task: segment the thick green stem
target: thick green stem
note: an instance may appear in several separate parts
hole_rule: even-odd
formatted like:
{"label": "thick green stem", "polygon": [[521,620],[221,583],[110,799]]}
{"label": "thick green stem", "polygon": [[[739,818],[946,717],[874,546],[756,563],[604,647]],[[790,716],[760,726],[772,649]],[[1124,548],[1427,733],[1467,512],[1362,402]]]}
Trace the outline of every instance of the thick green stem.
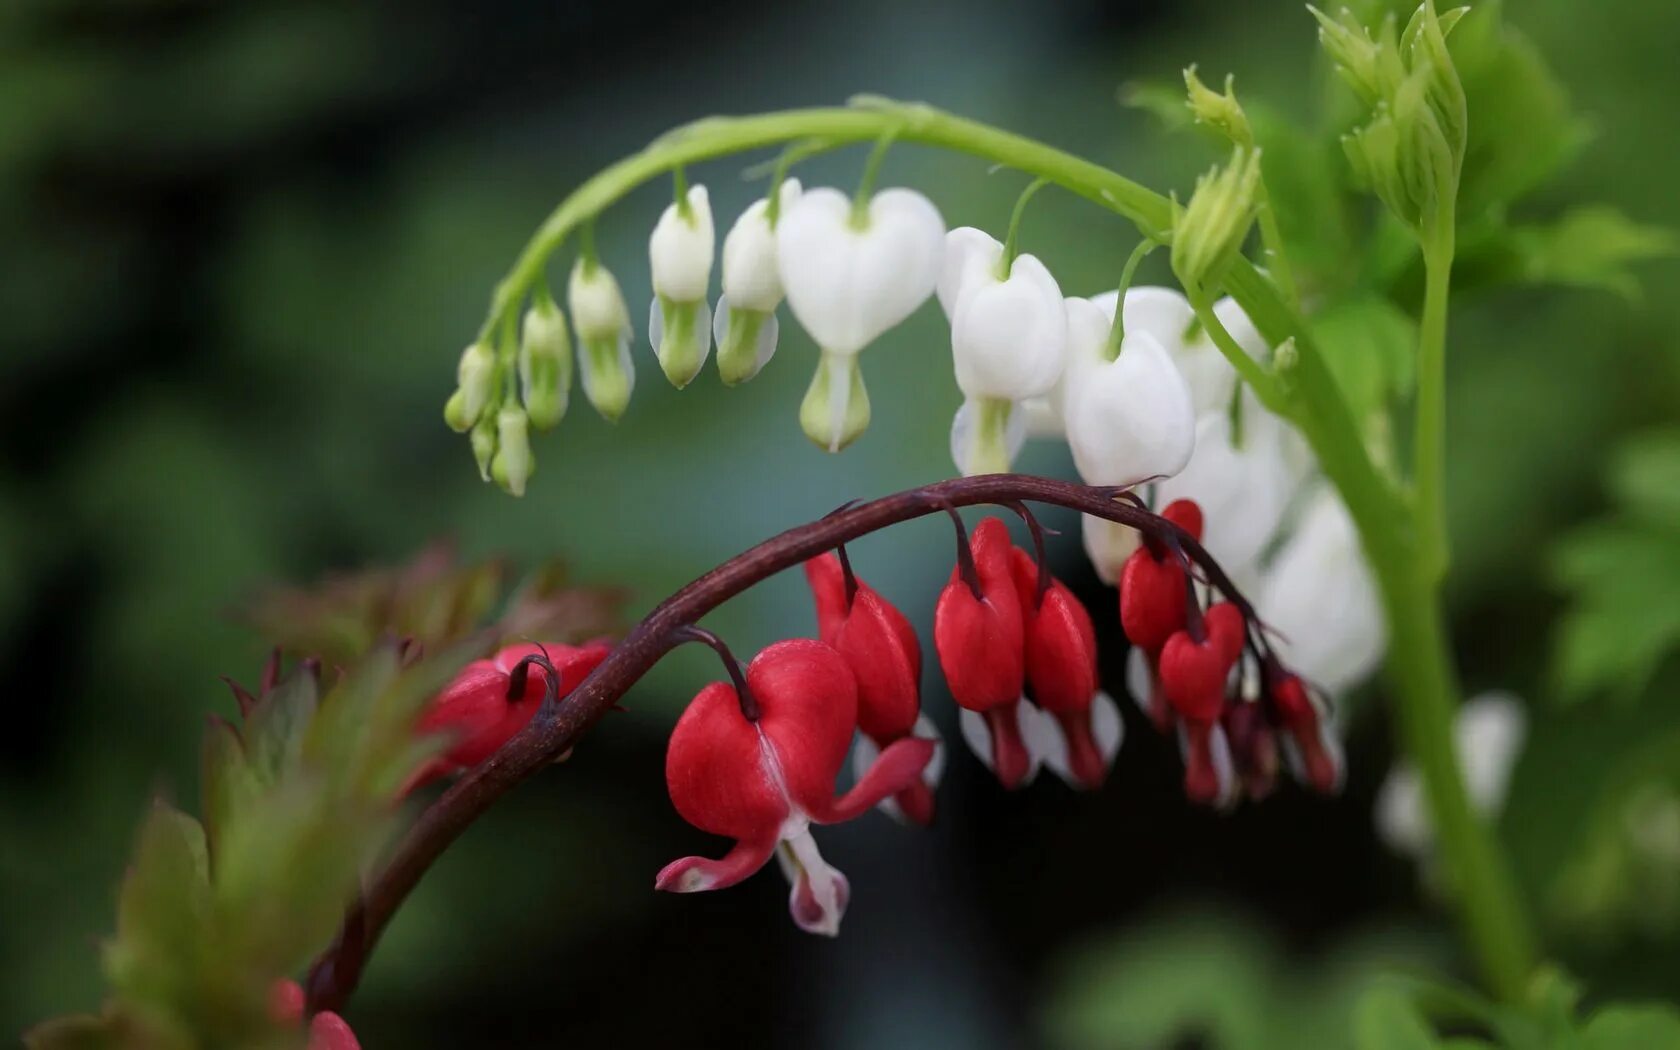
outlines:
{"label": "thick green stem", "polygon": [[1393,707],[1398,732],[1423,781],[1439,855],[1445,863],[1457,910],[1484,980],[1497,995],[1510,1001],[1522,995],[1534,970],[1536,950],[1513,873],[1490,830],[1471,810],[1452,732],[1459,691],[1441,616],[1437,586],[1421,560],[1390,559],[1377,565],[1390,629],[1388,671],[1399,700]]}
{"label": "thick green stem", "polygon": [[1447,207],[1444,220],[1437,224],[1436,235],[1424,242],[1425,294],[1420,326],[1416,409],[1414,482],[1419,521],[1423,532],[1423,554],[1428,572],[1436,580],[1444,576],[1448,560],[1444,490],[1445,450],[1445,355],[1448,303],[1454,246],[1452,208]]}

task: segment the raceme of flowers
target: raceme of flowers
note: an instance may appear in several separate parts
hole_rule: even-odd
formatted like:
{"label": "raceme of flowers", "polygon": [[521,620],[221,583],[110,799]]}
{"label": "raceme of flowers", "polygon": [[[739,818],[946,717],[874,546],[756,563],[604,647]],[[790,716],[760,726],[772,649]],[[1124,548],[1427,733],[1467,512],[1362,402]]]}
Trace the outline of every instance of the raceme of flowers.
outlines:
{"label": "raceme of flowers", "polygon": [[[667,788],[677,812],[694,827],[734,842],[722,857],[685,856],[659,871],[655,888],[682,893],[721,889],[749,878],[773,858],[790,883],[789,912],[802,930],[835,935],[852,893],[845,877],[824,860],[812,829],[857,818],[875,807],[916,826],[932,823],[946,747],[922,707],[923,642],[906,616],[854,572],[843,547],[805,562],[818,636],[780,641],[764,649],[742,669],[714,637],[730,677],[700,689],[672,731],[666,761]],[[1175,731],[1185,754],[1185,793],[1198,802],[1221,806],[1270,793],[1285,755],[1300,781],[1325,793],[1340,786],[1341,766],[1323,696],[1288,667],[1266,639],[1245,600],[1185,551],[1204,531],[1202,512],[1192,500],[1178,500],[1125,562],[1118,597],[1123,628],[1148,670],[1136,693],[1159,728]],[[937,600],[931,632],[935,657],[955,703],[964,741],[1006,789],[1022,788],[1045,768],[1079,791],[1102,787],[1124,737],[1120,711],[1099,684],[1097,639],[1088,610],[1042,561],[1042,529],[1022,510],[1035,538],[1034,554],[1016,545],[1002,519],[988,516],[970,533],[956,514],[956,563]],[[431,703],[421,730],[450,736],[445,751],[416,778],[414,786],[480,764],[527,724],[539,707],[568,695],[611,651],[604,642],[582,646],[518,644],[464,667]],[[853,776],[849,790],[836,786],[850,753]]]}

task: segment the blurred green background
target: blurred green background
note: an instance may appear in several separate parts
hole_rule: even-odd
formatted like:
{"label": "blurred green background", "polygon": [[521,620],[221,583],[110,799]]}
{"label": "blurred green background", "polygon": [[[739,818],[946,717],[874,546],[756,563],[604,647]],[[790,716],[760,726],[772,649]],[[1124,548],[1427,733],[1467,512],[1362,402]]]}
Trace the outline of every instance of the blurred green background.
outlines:
{"label": "blurred green background", "polygon": [[[842,502],[946,476],[951,384],[942,320],[927,307],[865,358],[875,420],[864,441],[834,458],[805,442],[795,412],[816,355],[790,324],[780,354],[752,385],[725,392],[710,370],[682,395],[665,385],[640,339],[641,384],[623,422],[603,424],[578,396],[561,430],[537,440],[538,476],[522,502],[483,486],[438,412],[491,289],[537,222],[573,184],[672,125],[700,115],[839,101],[860,90],[928,100],[1087,154],[1155,187],[1186,190],[1212,149],[1116,102],[1122,82],[1235,71],[1241,96],[1300,111],[1323,89],[1310,20],[1294,0],[1107,3],[614,3],[12,0],[0,8],[0,626],[7,669],[0,772],[0,1032],[98,1002],[97,940],[111,928],[115,885],[149,793],[195,804],[198,731],[206,712],[232,710],[218,675],[254,678],[264,646],[228,613],[262,584],[405,559],[438,534],[527,563],[561,553],[579,580],[629,586],[631,614],[745,545]],[[368,1046],[732,1043],[816,1047],[1122,1045],[1185,1002],[1257,1047],[1251,1016],[1339,1018],[1342,985],[1385,961],[1460,964],[1425,884],[1372,837],[1369,805],[1393,752],[1381,718],[1355,722],[1348,792],[1331,804],[1294,793],[1223,818],[1184,805],[1170,745],[1136,731],[1107,790],[1087,799],[1050,783],[1007,798],[966,758],[954,763],[940,827],[918,835],[874,817],[824,834],[825,849],[855,887],[845,937],[822,943],[792,929],[773,875],[724,894],[678,899],[650,892],[660,864],[717,844],[680,822],[662,791],[663,737],[688,690],[714,673],[705,654],[678,652],[564,765],[502,804],[438,865],[391,930],[349,1015]],[[1680,304],[1672,262],[1649,267],[1639,305],[1605,293],[1535,289],[1460,299],[1453,318],[1450,456],[1454,622],[1468,688],[1509,687],[1531,700],[1535,726],[1503,825],[1559,955],[1606,993],[1680,995],[1678,870],[1621,857],[1612,771],[1676,725],[1675,669],[1661,667],[1619,702],[1552,703],[1558,537],[1613,510],[1606,475],[1623,438],[1680,416]],[[1550,58],[1594,136],[1563,177],[1530,203],[1538,215],[1577,200],[1610,201],[1641,221],[1680,229],[1673,133],[1680,9],[1657,0],[1530,0],[1506,9]],[[1134,239],[1123,223],[1058,194],[1039,196],[1023,236],[1073,294],[1109,288]],[[901,146],[883,176],[933,195],[949,223],[1001,228],[1023,179],[968,160]],[[858,567],[924,625],[950,554],[943,528],[923,523],[857,545]],[[789,576],[738,600],[709,621],[743,651],[812,625],[802,581]],[[648,295],[644,240],[668,190],[653,185],[604,216],[598,238],[639,319]],[[739,161],[704,168],[721,225],[762,190]],[[1079,556],[1073,521],[1054,557],[1112,635],[1115,613]],[[850,151],[801,167],[806,183],[853,181],[862,158]],[[1064,449],[1033,445],[1022,468],[1069,475]],[[1650,759],[1658,772],[1680,773],[1673,748]],[[949,705],[930,684],[931,705],[949,731]],[[1588,866],[1575,891],[1558,872]]]}

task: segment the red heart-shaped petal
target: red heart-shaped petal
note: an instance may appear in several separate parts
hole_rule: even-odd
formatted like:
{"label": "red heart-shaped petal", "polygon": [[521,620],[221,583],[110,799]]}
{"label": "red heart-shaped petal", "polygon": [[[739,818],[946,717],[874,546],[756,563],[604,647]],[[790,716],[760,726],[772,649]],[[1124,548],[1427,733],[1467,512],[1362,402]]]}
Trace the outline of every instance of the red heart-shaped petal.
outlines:
{"label": "red heart-shaped petal", "polygon": [[1184,571],[1172,554],[1158,561],[1147,545],[1133,552],[1122,567],[1119,594],[1120,620],[1127,638],[1135,645],[1146,650],[1157,650],[1185,623],[1187,594]]}
{"label": "red heart-shaped petal", "polygon": [[1210,724],[1219,718],[1224,702],[1227,682],[1234,659],[1228,656],[1222,644],[1211,635],[1198,644],[1186,631],[1180,630],[1171,636],[1162,649],[1158,665],[1163,691],[1168,701],[1180,717],[1190,722]]}

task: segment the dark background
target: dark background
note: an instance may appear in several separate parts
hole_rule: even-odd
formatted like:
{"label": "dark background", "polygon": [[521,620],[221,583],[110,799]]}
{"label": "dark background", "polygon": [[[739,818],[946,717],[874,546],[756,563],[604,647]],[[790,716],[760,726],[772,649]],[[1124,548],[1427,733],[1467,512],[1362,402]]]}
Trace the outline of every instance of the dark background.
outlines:
{"label": "dark background", "polygon": [[[1311,22],[1297,3],[568,3],[11,2],[0,13],[0,659],[0,1031],[98,1001],[97,939],[111,927],[114,888],[149,791],[195,801],[197,734],[205,711],[232,709],[216,676],[255,677],[263,644],[227,613],[262,583],[405,559],[433,535],[452,534],[469,554],[566,555],[580,580],[630,586],[632,613],[747,544],[842,502],[947,475],[948,413],[957,406],[936,311],[924,309],[866,361],[876,418],[865,440],[835,459],[804,442],[794,416],[814,355],[788,324],[781,354],[751,386],[725,392],[709,372],[679,397],[646,358],[630,414],[612,429],[577,396],[560,432],[539,438],[532,494],[516,502],[478,484],[465,446],[438,419],[459,348],[475,329],[489,291],[549,206],[590,173],[672,125],[704,114],[836,102],[858,90],[924,99],[1092,156],[1150,185],[1184,191],[1212,151],[1115,102],[1119,83],[1174,76],[1189,61],[1287,109],[1319,92]],[[681,823],[662,790],[663,738],[684,696],[714,672],[702,653],[677,653],[563,766],[507,799],[437,866],[390,932],[349,1015],[368,1046],[548,1045],[1017,1046],[1070,1035],[1068,999],[1110,953],[1171,941],[1174,923],[1209,930],[1208,997],[1217,1000],[1221,937],[1263,939],[1309,974],[1354,937],[1372,959],[1428,958],[1460,966],[1426,882],[1373,838],[1369,805],[1391,757],[1383,720],[1354,718],[1348,792],[1331,803],[1296,792],[1222,818],[1181,802],[1175,749],[1135,723],[1111,784],[1087,798],[1049,781],[1006,797],[965,754],[954,757],[936,829],[914,833],[874,816],[818,835],[855,890],[843,938],[805,937],[785,919],[783,883],[767,873],[730,892],[679,898],[650,892],[662,863],[721,845]],[[1653,269],[1644,307],[1591,293],[1518,292],[1467,303],[1454,315],[1451,490],[1456,561],[1451,603],[1468,687],[1512,687],[1535,702],[1537,726],[1506,821],[1529,892],[1550,902],[1550,874],[1580,839],[1586,796],[1649,713],[1555,712],[1546,704],[1549,625],[1560,601],[1543,573],[1549,542],[1602,506],[1601,463],[1618,435],[1674,414],[1680,395],[1672,264]],[[1539,0],[1507,6],[1551,58],[1598,130],[1594,143],[1542,203],[1608,199],[1644,221],[1680,224],[1672,150],[1680,11],[1661,3]],[[1072,293],[1110,287],[1133,240],[1122,222],[1045,193],[1024,234]],[[901,146],[884,176],[933,195],[949,222],[1001,228],[1021,180],[971,161]],[[857,545],[858,568],[924,626],[951,556],[944,527],[924,522]],[[1680,993],[1671,926],[1557,940],[1577,970],[1623,993]],[[742,598],[711,620],[742,651],[812,625],[802,581],[790,576]],[[637,317],[647,295],[644,242],[666,190],[649,186],[602,218],[599,237]],[[1075,521],[1058,518],[1057,569],[1091,604],[1106,638],[1117,638],[1113,603],[1082,563]],[[759,189],[733,160],[704,168],[721,228]],[[807,183],[853,181],[861,158],[848,151],[800,170]],[[1022,467],[1069,475],[1065,451],[1035,444]],[[929,707],[954,740],[949,702],[929,677]]]}

